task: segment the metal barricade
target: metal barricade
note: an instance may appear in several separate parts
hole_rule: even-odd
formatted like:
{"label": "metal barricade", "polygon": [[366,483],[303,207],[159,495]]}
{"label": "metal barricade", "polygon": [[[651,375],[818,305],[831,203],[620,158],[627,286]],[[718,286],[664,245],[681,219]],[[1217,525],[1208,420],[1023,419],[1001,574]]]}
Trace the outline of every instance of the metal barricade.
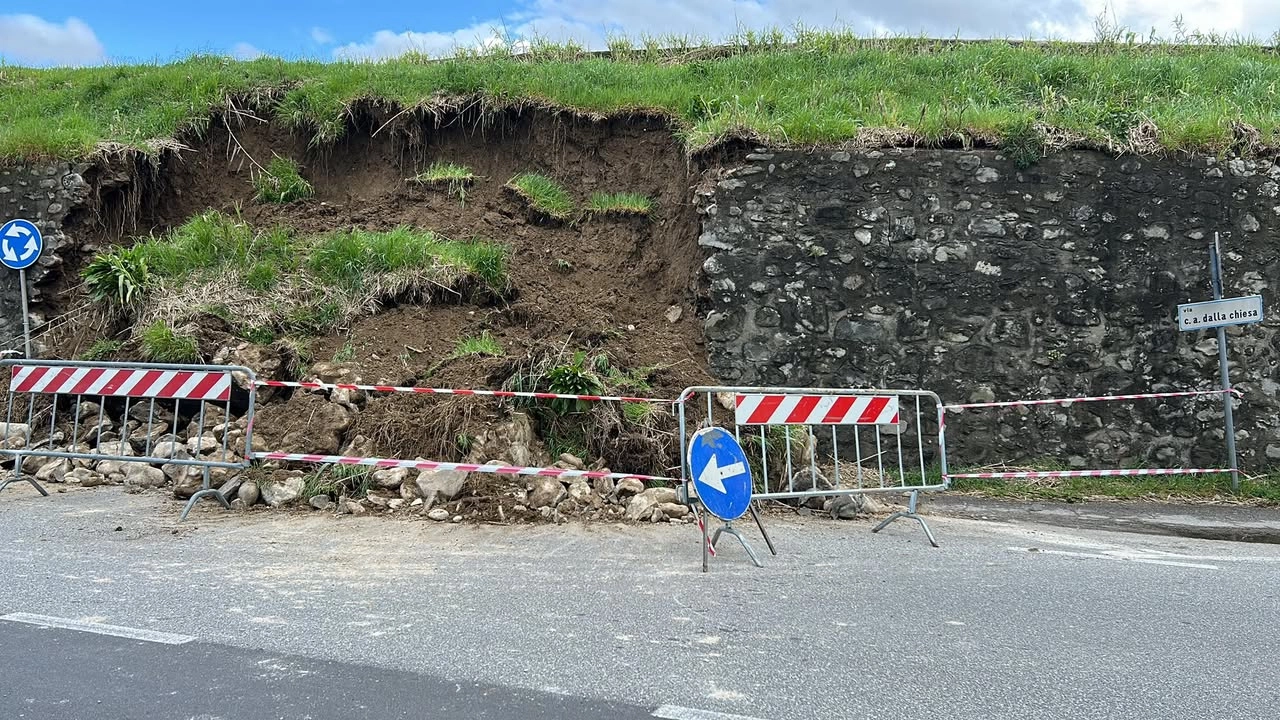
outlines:
{"label": "metal barricade", "polygon": [[[251,448],[256,389],[254,372],[246,367],[39,360],[4,360],[0,366],[10,369],[0,448],[0,456],[9,456],[14,464],[12,476],[0,483],[0,490],[24,479],[43,495],[49,495],[36,477],[23,475],[24,458],[65,459],[94,473],[104,462],[199,468],[203,476],[200,489],[192,495],[180,515],[184,521],[196,501],[211,496],[229,509],[228,499],[210,485],[212,468],[243,469],[251,465],[246,450]],[[233,428],[232,405],[243,402],[243,437]],[[195,436],[181,443],[182,418],[195,423]],[[206,417],[211,408],[217,415]],[[222,421],[211,426],[207,420]]]}
{"label": "metal barricade", "polygon": [[918,521],[932,546],[939,546],[927,524],[917,512],[919,492],[945,490],[948,476],[945,437],[945,409],[937,394],[921,390],[726,387],[689,387],[680,395],[679,416],[685,497],[689,499],[688,443],[693,431],[714,424],[732,430],[750,460],[754,486],[753,500],[792,500],[804,502],[817,498],[831,498],[833,517],[845,506],[838,498],[877,494],[896,493],[909,495],[907,510],[893,513],[872,530],[877,533],[899,517]]}

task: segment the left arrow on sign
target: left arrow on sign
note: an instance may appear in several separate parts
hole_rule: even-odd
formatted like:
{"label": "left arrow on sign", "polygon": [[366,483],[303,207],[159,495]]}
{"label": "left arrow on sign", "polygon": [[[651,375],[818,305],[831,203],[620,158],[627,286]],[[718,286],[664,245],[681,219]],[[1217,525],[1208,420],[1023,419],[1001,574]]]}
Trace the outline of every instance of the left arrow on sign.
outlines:
{"label": "left arrow on sign", "polygon": [[707,464],[699,475],[698,482],[715,489],[722,493],[727,493],[723,481],[728,478],[746,473],[746,466],[741,462],[736,462],[723,467],[719,466],[715,455],[712,454]]}

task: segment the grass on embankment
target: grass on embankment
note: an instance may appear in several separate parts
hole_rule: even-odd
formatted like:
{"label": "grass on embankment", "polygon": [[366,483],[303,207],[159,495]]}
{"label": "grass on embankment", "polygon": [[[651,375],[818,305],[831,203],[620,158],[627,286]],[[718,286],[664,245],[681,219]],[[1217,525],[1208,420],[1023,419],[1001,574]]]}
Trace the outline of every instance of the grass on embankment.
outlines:
{"label": "grass on embankment", "polygon": [[694,46],[672,54],[651,46],[633,50],[619,40],[615,57],[593,57],[567,47],[539,45],[522,57],[503,52],[431,62],[411,56],[384,63],[289,61],[267,58],[244,62],[202,55],[175,63],[68,69],[0,68],[0,157],[83,156],[108,141],[144,149],[185,129],[204,129],[212,112],[237,97],[325,145],[342,136],[347,124],[346,108],[361,98],[385,99],[407,107],[441,105],[441,98],[479,96],[498,106],[531,101],[599,114],[653,111],[674,117],[690,150],[704,147],[728,136],[747,134],[780,144],[835,143],[877,129],[929,144],[975,138],[1010,138],[1018,145],[1036,144],[1039,124],[1103,145],[1130,147],[1129,131],[1149,121],[1164,148],[1217,151],[1230,146],[1236,121],[1262,129],[1262,142],[1274,146],[1280,97],[1280,64],[1271,50],[1251,44],[1137,45],[1113,40],[1092,45],[859,39],[850,33],[803,33],[744,38],[750,45],[724,55]]}
{"label": "grass on embankment", "polygon": [[1066,502],[1080,502],[1093,498],[1102,498],[1122,500],[1201,501],[1224,499],[1251,500],[1270,505],[1280,505],[1280,474],[1249,477],[1241,473],[1239,493],[1232,494],[1230,474],[1210,475],[1060,478],[1028,480],[953,479],[952,489],[959,492],[973,492],[987,497]]}
{"label": "grass on embankment", "polygon": [[241,337],[262,343],[280,335],[319,335],[336,330],[358,316],[373,312],[384,301],[429,296],[441,291],[458,293],[473,289],[500,296],[509,289],[505,248],[484,242],[448,240],[427,231],[402,226],[388,232],[338,231],[316,236],[298,236],[283,228],[255,229],[238,218],[213,211],[200,214],[164,236],[145,239],[130,247],[117,247],[94,258],[84,272],[89,291],[96,299],[114,304],[129,314],[138,328],[151,328],[157,319],[176,327],[204,312],[225,319]]}

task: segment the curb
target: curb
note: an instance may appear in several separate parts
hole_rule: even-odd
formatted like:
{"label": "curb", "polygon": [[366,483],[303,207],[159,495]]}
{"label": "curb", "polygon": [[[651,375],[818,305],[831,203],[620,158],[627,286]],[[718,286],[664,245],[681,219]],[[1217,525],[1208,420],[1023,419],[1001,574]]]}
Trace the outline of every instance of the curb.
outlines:
{"label": "curb", "polygon": [[1063,503],[1032,501],[1014,501],[971,496],[953,496],[933,495],[927,499],[929,514],[938,516],[1011,523],[1031,523],[1079,529],[1090,529],[1236,542],[1280,544],[1280,510],[1247,506],[1180,505],[1149,502],[1107,502]]}

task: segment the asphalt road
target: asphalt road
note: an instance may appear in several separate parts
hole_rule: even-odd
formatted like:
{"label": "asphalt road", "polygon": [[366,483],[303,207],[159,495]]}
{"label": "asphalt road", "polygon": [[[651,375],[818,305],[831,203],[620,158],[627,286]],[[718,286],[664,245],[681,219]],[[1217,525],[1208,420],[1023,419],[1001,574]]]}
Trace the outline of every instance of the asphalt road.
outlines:
{"label": "asphalt road", "polygon": [[566,720],[662,716],[682,720],[718,720],[711,711],[768,720],[844,718],[1253,718],[1269,716],[1280,703],[1273,660],[1280,652],[1280,547],[938,519],[931,522],[943,548],[930,548],[917,528],[904,522],[871,536],[868,523],[772,519],[771,528],[781,553],[756,570],[729,544],[703,575],[693,526],[468,526],[309,514],[230,514],[205,506],[179,526],[177,504],[158,495],[129,497],[115,488],[74,491],[43,499],[20,487],[0,493],[0,616],[26,613],[188,636],[193,640],[175,646],[0,619],[0,717],[63,718],[562,718]]}

